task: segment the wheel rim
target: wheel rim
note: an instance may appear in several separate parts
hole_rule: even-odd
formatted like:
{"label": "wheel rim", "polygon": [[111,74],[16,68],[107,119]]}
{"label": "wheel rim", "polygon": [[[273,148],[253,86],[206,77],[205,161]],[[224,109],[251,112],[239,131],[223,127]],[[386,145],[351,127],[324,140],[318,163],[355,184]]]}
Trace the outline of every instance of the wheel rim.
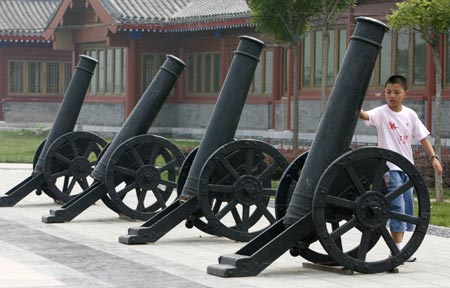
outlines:
{"label": "wheel rim", "polygon": [[175,200],[176,182],[179,168],[184,159],[182,152],[172,143],[163,137],[147,134],[134,137],[121,144],[113,153],[108,162],[105,175],[105,182],[109,197],[112,203],[115,207],[114,211],[134,219],[146,220],[162,209],[166,208],[166,204],[170,199]]}
{"label": "wheel rim", "polygon": [[[336,262],[345,267],[363,273],[375,273],[389,271],[406,261],[419,247],[425,235],[429,223],[430,205],[427,188],[420,174],[408,160],[395,152],[375,147],[367,147],[346,153],[337,159],[325,170],[320,179],[314,194],[313,207],[313,220],[321,245]],[[416,225],[414,231],[402,250],[398,250],[386,226],[389,217]],[[406,192],[409,188],[413,188],[418,208],[413,216],[391,212],[389,202]],[[402,169],[409,177],[409,181],[390,193],[386,193],[383,175],[387,170],[386,162],[393,163]],[[337,211],[345,211],[348,217],[337,226],[331,229],[326,225],[327,219]],[[352,242],[351,238],[360,240],[356,255],[347,255],[342,248],[347,244],[342,241]],[[345,177],[347,179],[353,194],[335,188],[337,183],[342,182]],[[359,169],[367,169],[372,171],[370,179],[364,179],[360,177]],[[369,187],[363,181],[369,181]],[[375,237],[377,243],[372,243]],[[363,174],[369,175],[366,170]],[[389,258],[389,254],[395,255]]]}
{"label": "wheel rim", "polygon": [[47,182],[43,188],[44,192],[56,200],[66,202],[89,187],[94,180],[90,176],[98,157],[103,149],[106,145],[106,141],[102,138],[90,132],[77,131],[68,133],[56,139],[51,145],[45,157],[43,172]]}
{"label": "wheel rim", "polygon": [[[287,166],[287,162],[280,152],[268,144],[260,141],[248,140],[241,140],[226,144],[213,153],[203,166],[199,179],[198,197],[202,213],[217,234],[238,241],[248,241],[260,233],[277,220],[268,208],[269,198],[275,196],[275,191],[272,187],[272,182],[279,179],[272,179],[275,172],[281,173]],[[216,177],[216,181],[211,180]]]}

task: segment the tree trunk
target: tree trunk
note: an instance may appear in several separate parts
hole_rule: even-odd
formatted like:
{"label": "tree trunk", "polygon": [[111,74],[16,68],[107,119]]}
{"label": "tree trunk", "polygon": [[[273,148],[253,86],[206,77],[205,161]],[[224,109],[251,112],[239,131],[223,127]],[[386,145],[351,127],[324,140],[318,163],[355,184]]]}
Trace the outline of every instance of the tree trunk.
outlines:
{"label": "tree trunk", "polygon": [[328,62],[328,58],[330,42],[329,32],[327,28],[327,26],[324,26],[322,30],[322,58],[321,85],[320,106],[320,115],[321,117],[323,113],[326,105],[327,99],[327,94],[326,96],[327,88],[327,82]]}
{"label": "tree trunk", "polygon": [[299,106],[298,93],[299,88],[298,71],[299,71],[298,62],[299,55],[297,41],[293,46],[293,60],[294,64],[293,69],[293,126],[292,131],[293,135],[292,144],[292,148],[294,152],[298,151],[299,147],[298,139],[299,137]]}
{"label": "tree trunk", "polygon": [[[441,106],[442,84],[442,69],[440,61],[439,53],[437,45],[432,45],[433,59],[435,65],[436,81],[435,83],[436,87],[436,92],[434,110],[434,129],[435,143],[434,148],[437,155],[441,156]],[[443,180],[442,175],[437,175],[435,172],[435,178],[436,200],[438,202],[443,202],[444,200]]]}

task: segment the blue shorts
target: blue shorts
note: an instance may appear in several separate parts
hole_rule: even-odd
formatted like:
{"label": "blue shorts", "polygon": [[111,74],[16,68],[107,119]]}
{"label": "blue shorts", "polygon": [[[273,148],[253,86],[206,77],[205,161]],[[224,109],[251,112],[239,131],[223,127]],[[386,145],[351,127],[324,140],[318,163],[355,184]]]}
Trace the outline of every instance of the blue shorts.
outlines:
{"label": "blue shorts", "polygon": [[[411,188],[396,198],[390,203],[390,207],[392,211],[399,213],[414,216],[414,209],[413,188]],[[389,180],[388,190],[389,192],[395,190],[401,186],[409,180],[409,177],[403,171],[391,170],[385,174],[385,178],[389,174]],[[391,232],[398,232],[413,231],[415,226],[414,224],[401,221],[394,219],[390,219],[389,224]]]}

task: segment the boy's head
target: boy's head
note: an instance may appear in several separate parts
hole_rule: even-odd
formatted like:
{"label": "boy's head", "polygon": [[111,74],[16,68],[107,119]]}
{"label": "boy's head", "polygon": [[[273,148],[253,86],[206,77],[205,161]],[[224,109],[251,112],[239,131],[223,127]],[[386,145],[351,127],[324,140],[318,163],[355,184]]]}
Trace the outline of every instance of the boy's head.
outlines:
{"label": "boy's head", "polygon": [[400,112],[402,109],[402,103],[405,97],[408,93],[407,86],[407,82],[406,78],[400,75],[393,75],[386,81],[385,88],[385,98],[388,105],[391,110],[395,112]]}
{"label": "boy's head", "polygon": [[406,92],[408,90],[407,83],[407,82],[406,78],[400,75],[391,75],[387,80],[385,84],[385,88],[388,84],[400,84]]}

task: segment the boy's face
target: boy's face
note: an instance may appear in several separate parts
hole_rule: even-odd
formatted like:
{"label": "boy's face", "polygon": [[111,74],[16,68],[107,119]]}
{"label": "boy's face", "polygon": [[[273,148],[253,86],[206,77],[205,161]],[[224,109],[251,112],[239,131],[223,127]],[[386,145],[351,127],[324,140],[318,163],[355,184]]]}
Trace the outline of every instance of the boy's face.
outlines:
{"label": "boy's face", "polygon": [[402,104],[403,100],[406,96],[408,94],[408,90],[404,89],[401,84],[397,83],[393,84],[392,83],[388,83],[385,88],[385,98],[388,105],[391,110],[396,112],[400,112],[402,108]]}

